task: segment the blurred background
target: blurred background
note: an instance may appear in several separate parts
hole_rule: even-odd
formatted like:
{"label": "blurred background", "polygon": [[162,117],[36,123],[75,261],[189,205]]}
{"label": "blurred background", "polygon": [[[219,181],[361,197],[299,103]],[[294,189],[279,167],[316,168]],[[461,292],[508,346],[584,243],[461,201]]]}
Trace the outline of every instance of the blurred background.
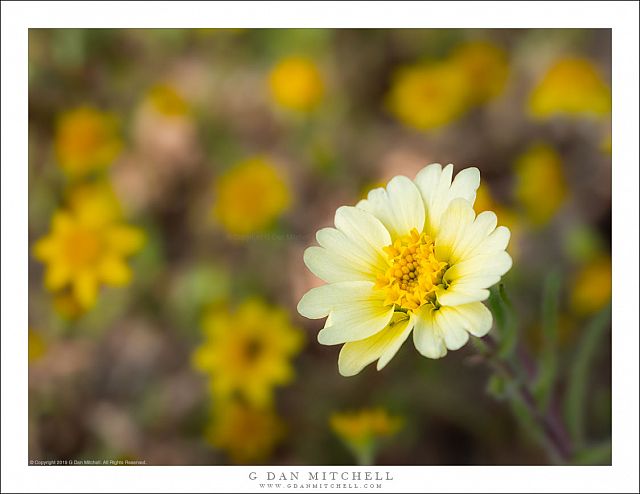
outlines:
{"label": "blurred background", "polygon": [[[611,34],[610,30],[308,29],[30,29],[29,38],[29,459],[129,459],[158,465],[277,464],[290,465],[391,464],[610,464],[611,400],[610,300],[611,296]],[[399,173],[411,177],[431,162],[479,167],[483,179],[475,210],[493,210],[513,234],[509,249],[515,265],[503,280],[503,296],[491,295],[501,358],[511,364],[535,398],[534,412],[522,405],[510,381],[492,370],[481,350],[473,343],[437,362],[420,357],[409,340],[382,373],[370,366],[354,378],[342,378],[337,372],[338,347],[323,347],[314,340],[323,322],[303,319],[294,308],[304,292],[321,283],[305,267],[301,256],[319,228],[331,225],[336,207],[352,204]],[[569,454],[555,458],[535,418],[539,415],[555,429]]]}

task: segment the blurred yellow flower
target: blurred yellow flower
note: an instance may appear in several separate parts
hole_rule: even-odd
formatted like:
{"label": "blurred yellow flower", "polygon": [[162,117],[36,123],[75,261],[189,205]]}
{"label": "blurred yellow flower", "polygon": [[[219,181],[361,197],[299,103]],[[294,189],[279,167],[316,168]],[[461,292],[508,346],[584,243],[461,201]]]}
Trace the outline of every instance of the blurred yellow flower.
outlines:
{"label": "blurred yellow flower", "polygon": [[441,62],[436,64],[408,66],[398,69],[393,75],[391,88],[386,100],[389,109],[393,115],[405,125],[420,130],[427,130],[436,128],[446,125],[462,115],[468,107],[470,91],[466,75],[459,65],[449,62]]}
{"label": "blurred yellow flower", "polygon": [[172,86],[168,84],[157,84],[150,89],[146,96],[145,101],[148,102],[155,111],[165,116],[171,117],[176,116],[183,116],[189,112],[189,107],[183,96]]}
{"label": "blurred yellow flower", "polygon": [[89,309],[95,304],[100,283],[119,287],[130,282],[131,272],[124,259],[139,250],[144,242],[144,235],[141,230],[118,221],[109,220],[102,214],[95,214],[96,209],[92,207],[79,207],[75,209],[61,209],[53,214],[50,233],[36,243],[33,250],[35,257],[47,265],[44,281],[46,289],[55,292],[60,291],[69,286],[75,299],[83,309]]}
{"label": "blurred yellow flower", "polygon": [[567,194],[567,186],[562,168],[563,164],[559,155],[551,146],[544,144],[535,144],[517,159],[515,166],[516,183],[514,193],[516,198],[530,222],[536,225],[541,226],[548,223],[565,201]]}
{"label": "blurred yellow flower", "polygon": [[39,331],[29,328],[28,333],[28,360],[31,362],[39,359],[45,354],[46,350],[46,344]]}
{"label": "blurred yellow flower", "polygon": [[272,387],[289,383],[294,377],[294,370],[289,360],[301,349],[303,336],[301,331],[291,325],[287,312],[283,309],[269,306],[259,299],[249,299],[241,304],[235,311],[213,308],[205,316],[203,323],[205,342],[193,353],[193,363],[196,368],[209,375],[212,395],[220,400],[235,396],[239,396],[256,406],[262,406],[272,403]]}
{"label": "blurred yellow flower", "polygon": [[271,408],[254,408],[233,400],[220,402],[213,410],[212,421],[205,434],[208,441],[214,446],[227,452],[233,462],[237,464],[244,464],[263,461],[269,458],[274,449],[284,436],[285,428],[283,423]]}
{"label": "blurred yellow flower", "polygon": [[269,85],[273,99],[280,105],[285,108],[298,111],[308,111],[314,109],[321,102],[324,92],[324,83],[320,72],[316,64],[308,58],[297,56],[291,56],[278,62],[269,74]]}
{"label": "blurred yellow flower", "polygon": [[535,118],[546,118],[557,114],[576,115],[602,115],[609,114],[611,110],[611,91],[592,62],[586,59],[574,58],[566,58],[558,61],[551,67],[531,93],[529,101],[529,111]]}
{"label": "blurred yellow flower", "polygon": [[287,184],[281,174],[271,162],[265,158],[259,157],[254,157],[239,163],[234,166],[218,179],[215,185],[216,195],[213,211],[215,217],[229,233],[243,235],[263,231],[271,225],[290,205],[292,201],[291,193]]}
{"label": "blurred yellow flower", "polygon": [[122,144],[118,131],[117,119],[113,115],[88,106],[83,106],[62,114],[57,122],[55,141],[55,150],[59,166],[72,178],[82,177],[94,171],[102,170],[112,164],[120,151]]}
{"label": "blurred yellow flower", "polygon": [[452,55],[453,63],[458,64],[469,82],[470,99],[475,103],[483,103],[497,96],[503,91],[509,71],[507,56],[504,50],[494,44],[487,41],[473,41],[457,46]]}
{"label": "blurred yellow flower", "polygon": [[359,461],[360,464],[372,464],[378,441],[383,438],[391,437],[399,431],[403,423],[401,418],[392,416],[384,409],[378,408],[376,409],[366,409],[354,412],[348,412],[334,413],[330,418],[330,425],[335,434],[341,439]]}
{"label": "blurred yellow flower", "polygon": [[612,275],[611,258],[606,256],[600,256],[582,267],[573,279],[570,300],[573,311],[579,315],[587,315],[598,311],[607,305],[611,301],[612,285]]}

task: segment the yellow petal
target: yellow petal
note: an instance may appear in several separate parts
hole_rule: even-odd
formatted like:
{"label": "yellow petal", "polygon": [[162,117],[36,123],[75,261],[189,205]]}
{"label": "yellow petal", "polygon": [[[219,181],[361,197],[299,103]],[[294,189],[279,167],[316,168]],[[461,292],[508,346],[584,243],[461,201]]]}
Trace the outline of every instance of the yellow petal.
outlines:
{"label": "yellow petal", "polygon": [[130,269],[122,259],[114,256],[110,256],[103,260],[100,265],[99,270],[101,280],[110,285],[117,286],[123,286],[130,282],[132,274]]}
{"label": "yellow petal", "polygon": [[74,227],[74,223],[73,219],[69,213],[65,211],[57,211],[54,215],[52,219],[52,231],[58,234],[64,233],[68,231]]}
{"label": "yellow petal", "polygon": [[75,277],[73,287],[74,295],[82,307],[89,309],[95,304],[97,297],[98,284],[95,275],[89,271],[84,271]]}
{"label": "yellow petal", "polygon": [[53,258],[57,247],[57,243],[55,239],[52,235],[47,235],[36,242],[33,247],[33,254],[38,260],[42,261],[46,261]]}
{"label": "yellow petal", "polygon": [[362,340],[345,343],[340,352],[338,363],[340,374],[344,376],[352,376],[357,374],[366,366],[372,362],[379,359],[377,369],[381,370],[391,359],[395,355],[410,333],[414,323],[414,321],[404,314],[400,315],[396,314],[394,317],[395,324],[388,326],[377,334]]}
{"label": "yellow petal", "polygon": [[113,250],[125,255],[131,254],[139,250],[142,246],[145,240],[144,232],[140,229],[133,227],[124,225],[120,225],[111,228],[107,233],[108,242]]}
{"label": "yellow petal", "polygon": [[65,264],[57,263],[49,265],[46,271],[44,280],[45,286],[48,290],[53,291],[61,289],[70,279],[70,272],[68,268]]}

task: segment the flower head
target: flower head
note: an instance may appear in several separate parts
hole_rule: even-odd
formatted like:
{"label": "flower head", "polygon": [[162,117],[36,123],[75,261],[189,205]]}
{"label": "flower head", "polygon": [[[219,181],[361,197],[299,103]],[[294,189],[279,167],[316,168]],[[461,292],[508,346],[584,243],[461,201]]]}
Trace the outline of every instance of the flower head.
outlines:
{"label": "flower head", "polygon": [[444,126],[462,115],[468,107],[469,99],[469,88],[465,73],[460,66],[449,61],[445,61],[435,64],[410,66],[401,68],[394,74],[391,89],[387,97],[387,105],[392,114],[407,126],[420,130],[429,130]]}
{"label": "flower head", "polygon": [[216,198],[213,210],[214,215],[227,231],[234,234],[243,235],[263,231],[271,225],[273,221],[287,209],[291,202],[291,194],[287,184],[275,166],[265,158],[255,157],[239,163],[226,172],[216,183]]}
{"label": "flower head", "polygon": [[263,461],[270,456],[274,448],[284,436],[285,426],[272,409],[254,408],[233,400],[220,402],[213,410],[212,422],[206,432],[207,439],[213,446],[225,450],[229,455],[232,461],[237,464],[244,464]]}
{"label": "flower head", "polygon": [[273,386],[286,384],[294,378],[294,371],[290,363],[291,358],[300,350],[302,343],[302,333],[291,325],[286,311],[269,306],[256,298],[244,302],[234,311],[215,308],[208,312],[204,318],[203,327],[206,339],[193,355],[194,365],[200,370],[208,374],[213,396],[224,399],[238,395],[254,405],[263,406],[271,402]]}
{"label": "flower head", "polygon": [[85,176],[94,171],[102,170],[112,164],[119,153],[122,145],[118,132],[117,120],[112,114],[106,113],[91,107],[85,106],[63,113],[57,123],[55,139],[55,150],[59,166],[72,178],[79,178]]}
{"label": "flower head", "polygon": [[473,81],[469,84],[470,98],[476,103],[483,103],[499,95],[504,88],[508,76],[509,70],[506,53],[499,47],[492,43],[485,41],[475,41],[462,44],[456,48],[452,56],[453,62],[459,66],[466,75],[468,81]]}
{"label": "flower head", "polygon": [[603,80],[595,66],[588,60],[577,58],[568,58],[557,61],[548,71],[530,95],[529,104],[529,111],[536,118],[546,118],[557,114],[574,115],[605,115],[611,112],[611,90]]}
{"label": "flower head", "polygon": [[317,232],[318,246],[309,247],[303,256],[307,267],[328,284],[309,290],[298,303],[298,310],[303,316],[314,319],[328,317],[318,336],[320,344],[343,344],[338,363],[341,375],[354,375],[376,359],[378,370],[385,366],[412,332],[415,346],[422,355],[431,358],[439,358],[463,346],[470,335],[482,336],[490,330],[492,323],[491,313],[482,303],[489,295],[488,288],[510,269],[512,262],[505,250],[510,236],[508,228],[497,225],[497,215],[489,211],[475,215],[473,204],[480,179],[477,168],[464,169],[452,181],[453,165],[432,164],[420,171],[414,181],[401,175],[393,178],[385,188],[375,189],[354,207],[342,206],[335,213],[335,228],[324,228]]}
{"label": "flower head", "polygon": [[90,308],[95,304],[100,284],[119,286],[127,284],[131,278],[131,271],[126,262],[126,258],[140,249],[144,241],[144,235],[142,231],[113,218],[106,214],[103,208],[90,201],[85,206],[58,210],[53,216],[50,233],[38,241],[34,246],[34,256],[47,265],[44,281],[47,289],[56,293],[69,287],[75,300],[85,310]]}
{"label": "flower head", "polygon": [[402,426],[402,418],[390,416],[386,410],[379,408],[375,409],[364,409],[359,411],[335,413],[330,417],[330,424],[331,428],[360,461],[361,465],[371,463],[378,441],[396,434]]}
{"label": "flower head", "polygon": [[313,61],[303,57],[293,56],[284,59],[277,63],[270,73],[269,78],[269,84],[272,96],[279,105],[285,108],[302,112],[314,109],[321,102],[324,92],[324,84],[319,70]]}

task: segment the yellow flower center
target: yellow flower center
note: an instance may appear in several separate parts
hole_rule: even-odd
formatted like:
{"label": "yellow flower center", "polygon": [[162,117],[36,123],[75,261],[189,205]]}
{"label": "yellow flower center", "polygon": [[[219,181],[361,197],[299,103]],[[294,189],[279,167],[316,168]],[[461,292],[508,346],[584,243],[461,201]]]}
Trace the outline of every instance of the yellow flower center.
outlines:
{"label": "yellow flower center", "polygon": [[102,249],[102,242],[100,236],[94,231],[86,229],[76,229],[68,234],[63,245],[64,255],[68,263],[75,267],[82,267],[94,264],[100,257]]}
{"label": "yellow flower center", "polygon": [[414,228],[409,235],[400,237],[384,249],[388,256],[390,265],[385,275],[378,278],[376,288],[386,290],[385,305],[396,305],[403,309],[415,311],[424,304],[435,301],[435,291],[438,285],[442,283],[442,278],[448,263],[438,261],[435,256],[433,240],[425,233],[421,234]]}

